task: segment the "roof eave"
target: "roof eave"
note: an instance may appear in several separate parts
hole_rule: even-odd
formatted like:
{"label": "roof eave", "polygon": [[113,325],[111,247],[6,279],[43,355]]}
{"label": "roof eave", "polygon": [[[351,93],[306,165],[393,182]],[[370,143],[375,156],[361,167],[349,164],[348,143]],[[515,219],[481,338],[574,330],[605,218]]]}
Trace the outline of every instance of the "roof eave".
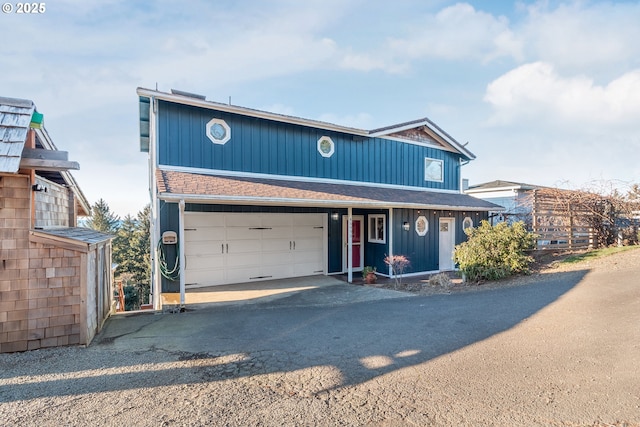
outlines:
{"label": "roof eave", "polygon": [[223,203],[237,205],[250,204],[264,206],[307,206],[312,207],[351,208],[393,208],[426,209],[457,211],[474,211],[485,212],[504,211],[503,207],[496,205],[492,207],[453,206],[445,205],[432,205],[426,204],[379,201],[310,199],[288,198],[267,198],[261,197],[239,196],[192,194],[184,194],[162,192],[157,195],[160,200],[170,202],[178,202],[182,200],[188,203]]}
{"label": "roof eave", "polygon": [[[74,193],[79,206],[85,214],[77,213],[81,216],[89,216],[91,211],[91,206],[88,200],[80,188],[72,174],[67,170],[60,171],[62,176]],[[44,147],[49,150],[57,150],[57,148],[46,130],[46,129],[43,125],[41,129],[35,129],[40,141]],[[73,169],[79,169],[79,164],[73,162],[78,166]]]}
{"label": "roof eave", "polygon": [[138,95],[176,103],[242,115],[252,117],[261,118],[291,124],[313,127],[320,129],[350,134],[360,136],[369,136],[369,132],[365,130],[349,127],[337,125],[325,122],[274,113],[210,101],[178,94],[173,94],[138,87],[136,91]]}

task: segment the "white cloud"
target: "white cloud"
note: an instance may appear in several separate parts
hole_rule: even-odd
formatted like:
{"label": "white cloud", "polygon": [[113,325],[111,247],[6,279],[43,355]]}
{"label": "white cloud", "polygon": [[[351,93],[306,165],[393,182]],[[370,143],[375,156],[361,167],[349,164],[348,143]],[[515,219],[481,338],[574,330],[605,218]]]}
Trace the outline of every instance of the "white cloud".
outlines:
{"label": "white cloud", "polygon": [[339,63],[342,68],[350,70],[361,71],[368,72],[366,71],[380,70],[395,74],[404,73],[408,68],[408,64],[404,63],[397,63],[381,56],[362,53],[347,52],[342,54],[342,58]]}
{"label": "white cloud", "polygon": [[639,64],[640,50],[640,25],[640,4],[636,2],[596,2],[574,1],[560,4],[557,8],[550,10],[547,2],[541,1],[529,7],[526,22],[516,31],[523,46],[527,46],[526,53],[528,57],[552,63],[559,67],[577,70],[586,67],[606,67],[610,69],[615,64],[626,64],[636,68]]}
{"label": "white cloud", "polygon": [[640,69],[628,72],[603,86],[595,84],[593,80],[583,75],[564,77],[558,74],[551,64],[542,61],[523,65],[503,75],[489,84],[484,99],[494,107],[494,113],[490,121],[493,124],[525,123],[526,120],[535,119],[571,125],[579,124],[586,125],[615,125],[636,124],[640,113]]}
{"label": "white cloud", "polygon": [[407,56],[411,58],[422,58],[427,57],[460,60],[472,59],[486,61],[503,56],[520,56],[521,47],[509,28],[509,22],[504,16],[496,17],[490,14],[477,10],[472,6],[466,3],[459,3],[441,10],[438,14],[426,16],[420,24],[420,29],[416,31],[407,38],[394,38],[389,41],[389,47],[398,55]]}
{"label": "white cloud", "polygon": [[394,74],[403,73],[410,69],[412,61],[427,59],[442,59],[450,61],[471,60],[486,63],[502,57],[510,57],[521,58],[522,46],[509,27],[509,21],[503,16],[496,17],[488,13],[477,10],[468,3],[458,3],[443,9],[436,13],[417,17],[411,17],[409,22],[413,22],[406,35],[389,37],[384,44],[367,52],[354,52],[349,49],[341,49],[342,56],[341,67],[360,71],[382,70]]}

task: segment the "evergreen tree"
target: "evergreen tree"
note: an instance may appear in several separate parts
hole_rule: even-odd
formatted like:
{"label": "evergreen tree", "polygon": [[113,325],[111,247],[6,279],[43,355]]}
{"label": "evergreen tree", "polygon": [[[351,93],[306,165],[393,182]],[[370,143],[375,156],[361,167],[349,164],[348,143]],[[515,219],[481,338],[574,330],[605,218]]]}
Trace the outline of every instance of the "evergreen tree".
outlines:
{"label": "evergreen tree", "polygon": [[108,204],[102,198],[92,206],[91,215],[86,222],[87,227],[98,231],[110,234],[115,234],[118,229],[119,217],[110,211]]}
{"label": "evergreen tree", "polygon": [[141,304],[149,302],[150,282],[150,205],[147,205],[142,211],[138,212],[135,220],[131,215],[127,215],[123,220],[116,234],[113,244],[113,261],[117,264],[115,276],[124,281],[125,287],[125,297],[130,299],[135,297],[135,301],[126,300],[125,305],[127,310],[139,309]]}
{"label": "evergreen tree", "polygon": [[134,238],[134,251],[137,262],[135,271],[133,271],[134,277],[139,286],[139,294],[142,303],[149,302],[151,266],[150,257],[150,226],[151,208],[148,203],[142,210],[138,212],[136,220],[136,226]]}
{"label": "evergreen tree", "polygon": [[125,305],[127,310],[139,309],[141,304],[149,302],[150,286],[150,273],[151,269],[150,260],[150,205],[145,206],[135,217],[127,214],[121,222],[118,216],[111,212],[106,202],[101,198],[92,208],[92,214],[86,223],[87,227],[103,232],[115,235],[112,245],[112,260],[116,265],[115,276],[117,280],[122,280],[125,287],[125,294],[126,300]]}
{"label": "evergreen tree", "polygon": [[123,273],[135,273],[137,262],[137,257],[135,251],[135,242],[136,222],[131,215],[127,215],[122,222],[116,233],[116,235],[113,241],[113,262],[117,264],[115,275],[119,276]]}

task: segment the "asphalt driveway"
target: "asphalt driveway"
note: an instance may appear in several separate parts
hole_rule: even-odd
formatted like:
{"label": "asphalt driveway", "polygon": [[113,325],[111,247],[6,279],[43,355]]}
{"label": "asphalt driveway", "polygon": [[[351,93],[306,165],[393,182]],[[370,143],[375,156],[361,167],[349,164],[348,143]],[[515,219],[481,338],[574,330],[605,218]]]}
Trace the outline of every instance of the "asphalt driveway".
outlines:
{"label": "asphalt driveway", "polygon": [[0,418],[11,424],[68,425],[95,424],[184,425],[640,425],[640,268],[637,264],[614,270],[584,270],[552,274],[525,286],[456,295],[415,296],[347,302],[319,303],[328,292],[340,293],[341,288],[322,287],[251,305],[222,305],[180,313],[146,314],[113,318],[90,347],[46,350],[26,355],[0,355]]}

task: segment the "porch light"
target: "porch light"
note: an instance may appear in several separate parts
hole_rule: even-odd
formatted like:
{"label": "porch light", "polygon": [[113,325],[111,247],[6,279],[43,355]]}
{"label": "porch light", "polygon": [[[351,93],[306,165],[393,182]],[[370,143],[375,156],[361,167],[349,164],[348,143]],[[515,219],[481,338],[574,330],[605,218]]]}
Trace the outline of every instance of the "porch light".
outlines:
{"label": "porch light", "polygon": [[405,231],[409,231],[410,227],[410,226],[409,222],[405,221],[404,221],[402,225],[403,230]]}
{"label": "porch light", "polygon": [[335,221],[337,221],[339,218],[339,213],[335,212],[331,213],[331,219]]}

